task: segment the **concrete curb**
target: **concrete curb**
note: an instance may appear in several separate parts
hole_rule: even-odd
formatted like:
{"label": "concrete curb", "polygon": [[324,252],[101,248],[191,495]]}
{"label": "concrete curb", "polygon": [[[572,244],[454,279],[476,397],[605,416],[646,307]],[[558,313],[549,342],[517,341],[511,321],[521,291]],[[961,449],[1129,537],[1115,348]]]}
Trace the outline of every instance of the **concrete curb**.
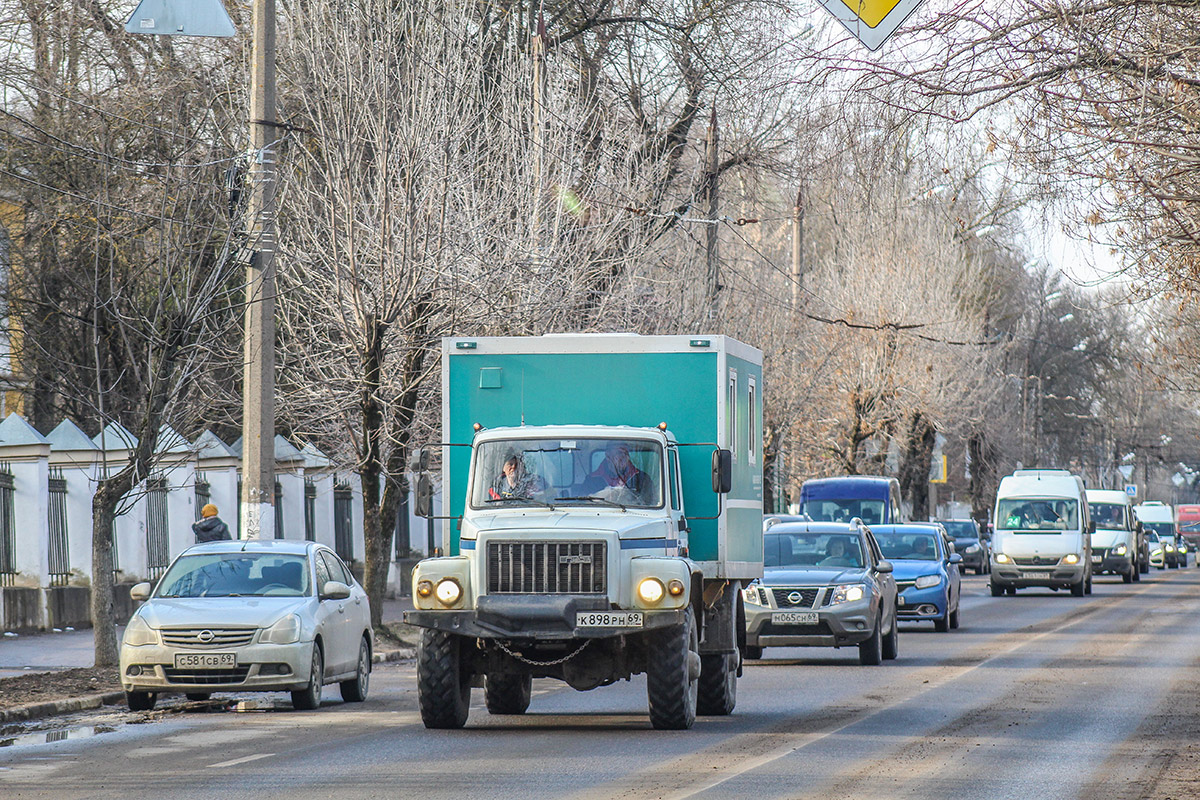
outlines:
{"label": "concrete curb", "polygon": [[22,705],[0,710],[0,724],[14,722],[25,721],[98,708],[104,705],[111,705],[123,702],[125,698],[124,692],[117,691]]}
{"label": "concrete curb", "polygon": [[[0,724],[27,721],[98,708],[104,705],[113,705],[123,703],[125,699],[124,691],[117,691],[22,705],[0,710]],[[390,650],[378,651],[373,654],[373,663],[396,662],[415,658],[416,653],[414,648],[400,648]]]}

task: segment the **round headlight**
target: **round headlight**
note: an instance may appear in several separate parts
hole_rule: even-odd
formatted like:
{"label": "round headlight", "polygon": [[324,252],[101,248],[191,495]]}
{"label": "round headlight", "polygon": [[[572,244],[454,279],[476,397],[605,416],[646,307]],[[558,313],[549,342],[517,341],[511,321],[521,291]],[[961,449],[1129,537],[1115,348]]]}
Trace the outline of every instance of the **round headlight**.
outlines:
{"label": "round headlight", "polygon": [[650,577],[644,579],[638,584],[637,591],[639,597],[642,602],[649,605],[655,604],[661,601],[666,591],[662,582],[656,578]]}
{"label": "round headlight", "polygon": [[435,592],[438,602],[446,606],[451,606],[458,602],[462,595],[462,589],[458,582],[452,578],[444,578],[437,584]]}
{"label": "round headlight", "polygon": [[427,598],[432,595],[434,589],[433,584],[430,580],[424,579],[417,583],[416,589],[417,595],[423,598]]}

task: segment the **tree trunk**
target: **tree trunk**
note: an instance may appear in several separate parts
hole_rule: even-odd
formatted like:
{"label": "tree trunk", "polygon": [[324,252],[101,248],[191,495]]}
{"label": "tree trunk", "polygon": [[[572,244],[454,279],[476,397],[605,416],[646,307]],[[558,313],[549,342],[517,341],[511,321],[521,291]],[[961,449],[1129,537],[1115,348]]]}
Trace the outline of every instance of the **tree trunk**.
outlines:
{"label": "tree trunk", "polygon": [[118,665],[118,650],[115,627],[116,623],[113,605],[114,583],[113,544],[116,503],[102,484],[93,497],[92,506],[92,573],[91,614],[94,636],[94,663],[98,668]]}
{"label": "tree trunk", "polygon": [[990,519],[994,488],[991,484],[993,450],[983,433],[972,433],[967,440],[967,446],[970,459],[970,474],[969,491],[972,507],[971,515],[982,528],[986,527]]}
{"label": "tree trunk", "polygon": [[919,410],[912,414],[910,427],[901,464],[900,481],[902,493],[909,497],[912,508],[911,515],[914,520],[928,519],[929,477],[933,452],[936,442],[936,430],[929,420]]}

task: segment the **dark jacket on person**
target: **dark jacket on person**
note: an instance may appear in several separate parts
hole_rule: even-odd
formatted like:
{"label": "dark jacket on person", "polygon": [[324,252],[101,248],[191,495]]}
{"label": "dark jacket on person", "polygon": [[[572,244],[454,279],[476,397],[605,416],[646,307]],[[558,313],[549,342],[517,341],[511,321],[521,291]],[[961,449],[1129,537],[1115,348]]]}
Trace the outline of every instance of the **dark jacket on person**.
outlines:
{"label": "dark jacket on person", "polygon": [[212,516],[193,523],[192,528],[198,543],[232,539],[228,526],[217,516]]}

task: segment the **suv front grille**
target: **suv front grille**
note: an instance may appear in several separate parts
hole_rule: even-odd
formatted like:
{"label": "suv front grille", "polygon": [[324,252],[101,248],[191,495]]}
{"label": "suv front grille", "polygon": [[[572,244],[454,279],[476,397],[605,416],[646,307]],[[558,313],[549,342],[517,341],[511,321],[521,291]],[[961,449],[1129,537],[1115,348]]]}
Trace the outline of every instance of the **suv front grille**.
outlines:
{"label": "suv front grille", "polygon": [[[820,590],[815,588],[772,588],[777,608],[812,608]],[[794,593],[799,594],[799,598],[794,601],[788,598]]]}
{"label": "suv front grille", "polygon": [[161,634],[164,645],[183,646],[190,648],[204,648],[233,647],[249,644],[255,635],[256,628],[233,629],[211,628],[191,628],[187,629],[162,629]]}
{"label": "suv front grille", "polygon": [[492,541],[487,544],[487,590],[489,594],[522,593],[567,594],[607,594],[607,578],[606,541]]}

